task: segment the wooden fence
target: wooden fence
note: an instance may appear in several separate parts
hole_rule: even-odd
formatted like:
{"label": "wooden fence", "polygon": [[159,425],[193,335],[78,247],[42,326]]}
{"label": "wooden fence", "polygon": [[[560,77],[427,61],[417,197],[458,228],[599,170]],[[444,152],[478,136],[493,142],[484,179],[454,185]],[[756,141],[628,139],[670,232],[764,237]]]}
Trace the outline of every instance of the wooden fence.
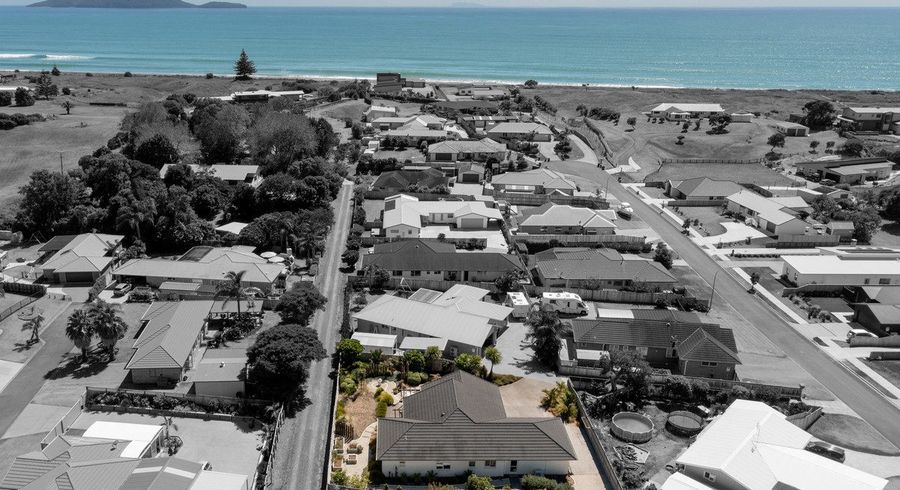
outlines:
{"label": "wooden fence", "polygon": [[259,459],[253,480],[255,484],[254,488],[258,489],[263,488],[269,488],[274,482],[273,472],[276,458],[275,457],[280,437],[280,433],[284,420],[284,408],[280,407],[276,416],[275,423],[271,430],[271,439],[269,442],[268,455],[268,459],[266,463],[264,474],[259,474],[259,469],[262,458],[263,459],[265,450],[260,452]]}
{"label": "wooden fence", "polygon": [[624,488],[616,472],[607,456],[597,433],[598,429],[594,427],[581,398],[575,390],[575,388],[571,380],[567,380],[568,389],[574,391],[582,429],[587,436],[588,445],[595,463],[596,464],[606,489],[613,490],[623,490]]}
{"label": "wooden fence", "polygon": [[530,285],[525,285],[524,288],[529,295],[537,297],[541,296],[545,292],[571,292],[579,295],[583,300],[616,303],[655,304],[661,300],[671,303],[686,300],[692,298],[681,294],[660,292],[644,292],[624,291],[608,289],[585,289],[575,288],[545,287]]}
{"label": "wooden fence", "polygon": [[848,286],[840,285],[816,284],[810,284],[798,287],[785,287],[782,292],[782,297],[787,297],[793,295],[820,296],[830,296],[836,293],[844,293]]}
{"label": "wooden fence", "polygon": [[765,158],[749,159],[723,159],[683,158],[660,158],[660,164],[740,164],[759,164],[765,162]]}
{"label": "wooden fence", "polygon": [[827,246],[834,246],[840,244],[840,237],[836,235],[789,235],[787,236],[780,236],[773,242],[766,243],[766,248],[813,248]]}
{"label": "wooden fence", "polygon": [[[366,247],[371,247],[376,244],[397,242],[396,241],[419,239],[419,237],[375,236],[368,236],[360,237],[361,246]],[[444,242],[448,243],[468,245],[470,243],[474,244],[474,249],[481,250],[487,247],[487,239],[481,238],[457,238],[445,237]]]}
{"label": "wooden fence", "polygon": [[816,407],[805,412],[787,416],[785,420],[804,430],[806,430],[823,415],[823,411],[822,407]]}
{"label": "wooden fence", "polygon": [[594,245],[601,244],[605,246],[612,247],[623,244],[643,246],[646,241],[645,237],[632,236],[628,235],[615,235],[611,234],[603,235],[550,234],[520,234],[511,235],[512,239],[516,241],[542,243],[553,241],[561,242],[563,246],[576,245]]}
{"label": "wooden fence", "polygon": [[[412,290],[423,288],[439,291],[445,291],[456,285],[467,285],[489,290],[493,291],[496,288],[493,282],[453,281],[407,278],[391,277],[383,288],[395,290],[403,288],[408,288]],[[348,282],[353,285],[368,285],[372,279],[368,277],[352,275],[348,277]]]}
{"label": "wooden fence", "polygon": [[863,336],[854,336],[849,340],[850,347],[877,347],[896,348],[900,348],[900,336],[895,335],[885,337],[877,338]]}
{"label": "wooden fence", "polygon": [[46,285],[21,282],[0,282],[0,284],[5,292],[16,294],[33,295],[37,294],[39,297],[46,294],[47,289]]}
{"label": "wooden fence", "polygon": [[729,380],[693,377],[678,375],[651,375],[650,382],[654,387],[660,387],[664,385],[667,378],[672,377],[680,378],[696,382],[701,382],[706,383],[711,391],[729,391],[738,386],[757,392],[764,391],[770,391],[776,394],[782,399],[801,399],[803,388],[802,386],[790,386]]}
{"label": "wooden fence", "polygon": [[509,192],[495,190],[492,192],[488,191],[485,195],[491,195],[498,201],[503,200],[513,205],[532,206],[539,206],[551,202],[555,204],[566,205],[577,207],[585,207],[595,209],[608,209],[609,205],[607,199],[597,196],[573,196],[558,194],[549,195],[543,194],[533,194]]}

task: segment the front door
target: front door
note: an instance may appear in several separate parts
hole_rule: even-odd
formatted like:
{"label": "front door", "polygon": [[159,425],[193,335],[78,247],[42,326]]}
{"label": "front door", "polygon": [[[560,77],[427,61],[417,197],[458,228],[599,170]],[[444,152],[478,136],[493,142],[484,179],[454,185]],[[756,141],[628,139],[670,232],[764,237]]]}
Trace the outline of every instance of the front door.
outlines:
{"label": "front door", "polygon": [[512,460],[510,463],[510,467],[509,472],[512,474],[518,473],[518,464],[517,460]]}

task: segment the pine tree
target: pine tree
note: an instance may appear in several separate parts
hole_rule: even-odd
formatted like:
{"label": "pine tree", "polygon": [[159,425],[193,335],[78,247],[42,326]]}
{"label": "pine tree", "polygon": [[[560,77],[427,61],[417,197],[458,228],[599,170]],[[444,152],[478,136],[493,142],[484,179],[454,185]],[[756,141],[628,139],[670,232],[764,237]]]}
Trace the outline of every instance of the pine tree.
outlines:
{"label": "pine tree", "polygon": [[243,48],[238,59],[235,63],[234,68],[237,79],[247,79],[256,72],[256,68],[254,62],[250,60]]}

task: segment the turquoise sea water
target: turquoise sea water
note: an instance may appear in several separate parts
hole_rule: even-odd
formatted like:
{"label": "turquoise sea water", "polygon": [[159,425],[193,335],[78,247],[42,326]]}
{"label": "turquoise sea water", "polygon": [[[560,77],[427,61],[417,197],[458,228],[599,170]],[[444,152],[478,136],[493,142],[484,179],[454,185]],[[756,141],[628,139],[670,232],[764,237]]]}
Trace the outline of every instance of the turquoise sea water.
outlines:
{"label": "turquoise sea water", "polygon": [[131,10],[0,7],[0,70],[49,68],[56,63],[62,70],[104,72],[219,74],[230,72],[232,62],[244,47],[262,74],[358,77],[371,77],[377,71],[394,71],[435,80],[488,80],[521,81],[530,78],[546,83],[741,88],[900,89],[900,9],[553,9],[549,10],[465,9],[252,8],[244,10]]}

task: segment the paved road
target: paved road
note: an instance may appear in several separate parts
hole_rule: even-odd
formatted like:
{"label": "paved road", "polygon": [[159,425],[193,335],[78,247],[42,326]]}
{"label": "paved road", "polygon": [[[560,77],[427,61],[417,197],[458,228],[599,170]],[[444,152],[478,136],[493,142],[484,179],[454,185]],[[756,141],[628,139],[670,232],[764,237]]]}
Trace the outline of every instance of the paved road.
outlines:
{"label": "paved road", "polygon": [[[830,357],[792,328],[756,295],[747,294],[747,288],[726,272],[719,275],[716,284],[716,301],[726,300],[756,328],[783,350],[785,354],[814,377],[896,446],[900,447],[900,410],[839,365]],[[713,282],[716,273],[723,270],[715,261],[681,233],[673,224],[614,180],[609,185],[609,192],[620,200],[630,202],[636,214],[651,227],[658,232],[664,241],[702,277],[709,283]]]}
{"label": "paved road", "polygon": [[[332,362],[330,358],[311,364],[306,396],[312,403],[292,419],[286,419],[279,441],[274,468],[274,488],[314,490],[323,487],[323,473],[329,450],[328,437],[333,395]],[[325,310],[318,312],[311,323],[330,356],[339,337],[342,311],[342,295],[345,278],[339,270],[343,248],[349,231],[351,215],[350,201],[353,187],[351,182],[346,181],[333,205],[335,212],[335,223],[328,240],[325,253],[320,262],[320,272],[315,281],[317,287],[328,300]]]}

